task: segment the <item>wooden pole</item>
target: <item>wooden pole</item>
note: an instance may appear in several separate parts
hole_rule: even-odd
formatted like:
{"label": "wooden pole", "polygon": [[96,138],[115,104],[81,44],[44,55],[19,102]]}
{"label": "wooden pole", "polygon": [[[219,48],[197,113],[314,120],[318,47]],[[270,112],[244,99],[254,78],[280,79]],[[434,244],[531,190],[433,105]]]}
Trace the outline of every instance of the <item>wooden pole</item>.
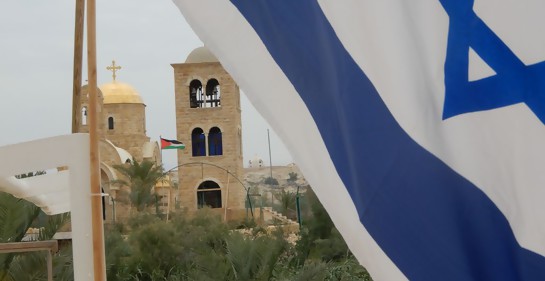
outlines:
{"label": "wooden pole", "polygon": [[171,188],[170,186],[166,188],[168,188],[168,198],[167,207],[166,222],[170,221],[169,220],[169,215],[171,204],[170,202],[171,198]]}
{"label": "wooden pole", "polygon": [[48,281],[53,281],[53,268],[52,259],[52,255],[51,251],[48,251],[47,263],[48,277]]}
{"label": "wooden pole", "polygon": [[105,281],[106,276],[105,267],[104,234],[102,216],[102,207],[99,166],[98,133],[97,110],[97,70],[96,47],[96,4],[95,0],[87,0],[87,42],[88,64],[88,70],[89,106],[88,119],[90,142],[90,173],[92,218],[93,261],[95,281]]}
{"label": "wooden pole", "polygon": [[73,77],[73,92],[72,115],[72,133],[77,133],[78,127],[81,117],[81,110],[79,107],[79,103],[81,94],[82,74],[83,41],[84,27],[85,0],[76,0],[75,15],[75,23],[74,46],[74,54]]}
{"label": "wooden pole", "polygon": [[224,208],[225,208],[224,213],[224,221],[227,222],[228,209],[229,191],[229,179],[230,179],[229,175],[229,171],[227,169],[226,171],[227,177],[227,181],[225,201]]}

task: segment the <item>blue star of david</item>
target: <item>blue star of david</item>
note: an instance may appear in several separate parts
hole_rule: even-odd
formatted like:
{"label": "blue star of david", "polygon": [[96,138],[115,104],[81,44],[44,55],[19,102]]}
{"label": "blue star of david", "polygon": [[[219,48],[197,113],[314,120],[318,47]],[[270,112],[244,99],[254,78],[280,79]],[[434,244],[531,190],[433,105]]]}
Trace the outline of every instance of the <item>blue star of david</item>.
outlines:
{"label": "blue star of david", "polygon": [[[443,119],[467,113],[494,109],[524,102],[545,125],[545,61],[531,65],[525,65],[493,31],[477,16],[473,9],[474,0],[439,0],[449,16],[450,20],[446,61],[445,62],[445,86],[446,90],[443,114]],[[468,81],[469,61],[469,47],[473,48],[486,63],[495,71],[496,75],[474,81]]]}

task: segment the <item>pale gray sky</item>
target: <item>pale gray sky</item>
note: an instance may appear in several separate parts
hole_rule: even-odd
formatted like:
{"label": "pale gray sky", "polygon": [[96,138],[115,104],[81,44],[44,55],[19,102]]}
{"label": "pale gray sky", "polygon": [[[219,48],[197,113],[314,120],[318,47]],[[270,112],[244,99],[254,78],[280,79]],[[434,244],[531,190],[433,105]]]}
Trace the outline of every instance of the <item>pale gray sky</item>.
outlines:
{"label": "pale gray sky", "polygon": [[[74,0],[1,0],[0,8],[0,146],[29,140],[70,133],[71,119],[74,19]],[[146,104],[147,126],[148,136],[155,140],[161,135],[166,138],[176,138],[173,71],[170,64],[184,62],[188,54],[202,43],[187,24],[179,11],[170,0],[97,0],[97,37],[98,79],[99,85],[111,81],[111,73],[105,69],[113,59],[123,68],[118,73],[117,80],[131,85],[140,93]],[[244,165],[257,154],[268,164],[267,123],[242,94],[242,108]],[[292,157],[271,128],[271,145],[273,153],[273,165],[284,165],[292,162]],[[164,164],[167,169],[176,165],[175,151],[164,151]]]}

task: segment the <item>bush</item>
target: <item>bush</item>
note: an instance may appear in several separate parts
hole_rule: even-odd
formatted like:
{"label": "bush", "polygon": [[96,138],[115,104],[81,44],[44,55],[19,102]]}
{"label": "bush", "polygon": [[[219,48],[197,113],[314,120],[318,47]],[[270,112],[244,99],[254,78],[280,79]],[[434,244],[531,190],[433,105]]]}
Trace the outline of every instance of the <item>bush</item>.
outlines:
{"label": "bush", "polygon": [[316,204],[313,209],[319,216],[308,216],[307,224],[301,233],[301,237],[295,246],[288,243],[280,228],[271,233],[260,227],[256,227],[246,235],[233,230],[238,225],[253,226],[254,222],[250,220],[231,224],[232,229],[222,221],[222,217],[217,215],[208,208],[203,208],[190,217],[184,212],[172,213],[172,219],[168,222],[160,220],[154,215],[141,213],[132,219],[127,239],[113,227],[106,237],[108,281],[127,281],[131,280],[150,281],[160,280],[173,281],[184,281],[195,280],[204,281],[223,280],[227,281],[248,280],[371,280],[364,268],[360,266],[348,250],[342,239],[332,224],[315,221],[327,218],[320,211]]}
{"label": "bush", "polygon": [[235,226],[230,228],[239,229],[250,229],[256,227],[257,225],[254,218],[248,217],[250,218],[245,218],[241,221],[234,224],[234,225]]}
{"label": "bush", "polygon": [[294,172],[290,172],[289,175],[289,177],[287,181],[289,182],[293,182],[297,181],[298,177],[298,174]]}
{"label": "bush", "polygon": [[264,184],[273,185],[278,186],[279,184],[278,180],[272,177],[269,177],[264,180]]}
{"label": "bush", "polygon": [[332,264],[328,270],[327,278],[323,279],[327,281],[348,280],[353,280],[372,281],[371,277],[367,270],[362,266],[359,263],[353,256],[351,256],[344,261],[334,264]]}

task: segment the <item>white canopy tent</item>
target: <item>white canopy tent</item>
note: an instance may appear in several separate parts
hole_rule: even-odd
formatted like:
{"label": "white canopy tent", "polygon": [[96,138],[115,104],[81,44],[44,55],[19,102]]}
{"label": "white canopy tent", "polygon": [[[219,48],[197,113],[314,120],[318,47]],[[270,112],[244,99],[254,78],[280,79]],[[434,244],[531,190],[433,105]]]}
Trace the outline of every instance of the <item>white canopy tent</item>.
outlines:
{"label": "white canopy tent", "polygon": [[[73,134],[54,137],[17,144],[0,147],[0,191],[9,193],[15,196],[29,201],[37,205],[46,213],[50,215],[67,212],[71,212],[74,268],[74,277],[76,281],[94,280],[93,263],[93,249],[91,215],[91,203],[90,196],[101,196],[101,194],[90,194],[90,172],[89,139],[88,134]],[[18,179],[14,175],[43,170],[59,169],[58,173],[50,173],[34,177]]]}

